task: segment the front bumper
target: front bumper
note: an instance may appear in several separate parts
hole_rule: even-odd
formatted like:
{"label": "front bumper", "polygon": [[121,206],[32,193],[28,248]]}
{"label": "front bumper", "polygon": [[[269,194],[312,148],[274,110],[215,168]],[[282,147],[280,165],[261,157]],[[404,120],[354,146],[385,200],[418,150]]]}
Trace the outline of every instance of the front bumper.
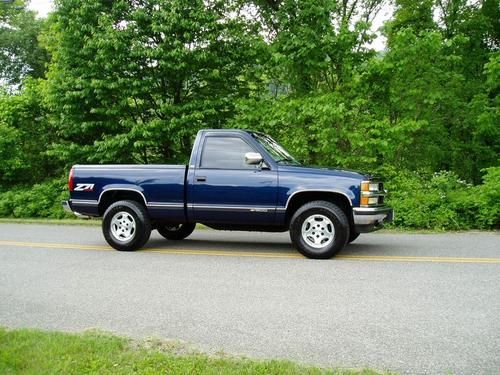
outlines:
{"label": "front bumper", "polygon": [[382,228],[384,223],[393,221],[394,213],[392,208],[385,206],[381,207],[373,207],[367,208],[359,207],[353,208],[353,214],[354,224],[356,232],[360,233],[364,233],[374,231]]}

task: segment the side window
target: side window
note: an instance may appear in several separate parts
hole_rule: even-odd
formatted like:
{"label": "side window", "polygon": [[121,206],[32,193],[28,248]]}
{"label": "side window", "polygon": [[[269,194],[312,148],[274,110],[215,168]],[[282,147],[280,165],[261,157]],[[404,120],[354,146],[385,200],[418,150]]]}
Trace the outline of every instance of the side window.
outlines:
{"label": "side window", "polygon": [[255,169],[256,165],[249,165],[245,163],[245,154],[248,152],[254,152],[256,151],[240,138],[234,137],[207,137],[205,140],[201,157],[201,168],[232,169]]}

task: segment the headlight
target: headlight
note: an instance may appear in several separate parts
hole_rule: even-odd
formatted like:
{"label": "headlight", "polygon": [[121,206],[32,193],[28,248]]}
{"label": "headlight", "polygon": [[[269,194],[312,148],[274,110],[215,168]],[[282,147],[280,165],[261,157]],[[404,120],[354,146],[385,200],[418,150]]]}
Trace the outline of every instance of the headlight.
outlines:
{"label": "headlight", "polygon": [[365,191],[378,192],[380,187],[381,183],[377,182],[363,181],[361,184],[361,191]]}
{"label": "headlight", "polygon": [[362,206],[378,206],[384,204],[384,200],[385,192],[383,189],[383,185],[381,182],[371,181],[361,181],[360,204]]}

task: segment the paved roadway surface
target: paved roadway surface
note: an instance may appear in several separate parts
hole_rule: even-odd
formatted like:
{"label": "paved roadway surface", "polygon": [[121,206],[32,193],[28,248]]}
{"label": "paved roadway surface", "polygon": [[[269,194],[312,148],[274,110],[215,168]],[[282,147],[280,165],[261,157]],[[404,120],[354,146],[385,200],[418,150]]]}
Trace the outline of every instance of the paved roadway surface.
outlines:
{"label": "paved roadway surface", "polygon": [[120,253],[107,247],[97,227],[0,224],[0,325],[76,331],[98,328],[138,337],[150,336],[180,339],[210,352],[220,350],[230,353],[266,358],[287,358],[305,363],[333,366],[378,368],[413,374],[500,374],[500,235],[483,233],[443,234],[364,234],[337,258],[325,261],[314,261],[303,258],[291,248],[287,234],[197,231],[187,240],[177,243],[167,242],[154,233],[146,249],[135,253]]}

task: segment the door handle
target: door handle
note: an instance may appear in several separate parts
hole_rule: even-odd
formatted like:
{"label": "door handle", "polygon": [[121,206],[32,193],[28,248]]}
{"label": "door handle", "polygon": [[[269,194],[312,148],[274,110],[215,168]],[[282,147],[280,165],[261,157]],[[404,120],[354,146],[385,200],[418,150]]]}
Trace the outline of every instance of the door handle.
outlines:
{"label": "door handle", "polygon": [[196,179],[197,182],[204,182],[206,181],[206,177],[204,176],[197,176]]}

